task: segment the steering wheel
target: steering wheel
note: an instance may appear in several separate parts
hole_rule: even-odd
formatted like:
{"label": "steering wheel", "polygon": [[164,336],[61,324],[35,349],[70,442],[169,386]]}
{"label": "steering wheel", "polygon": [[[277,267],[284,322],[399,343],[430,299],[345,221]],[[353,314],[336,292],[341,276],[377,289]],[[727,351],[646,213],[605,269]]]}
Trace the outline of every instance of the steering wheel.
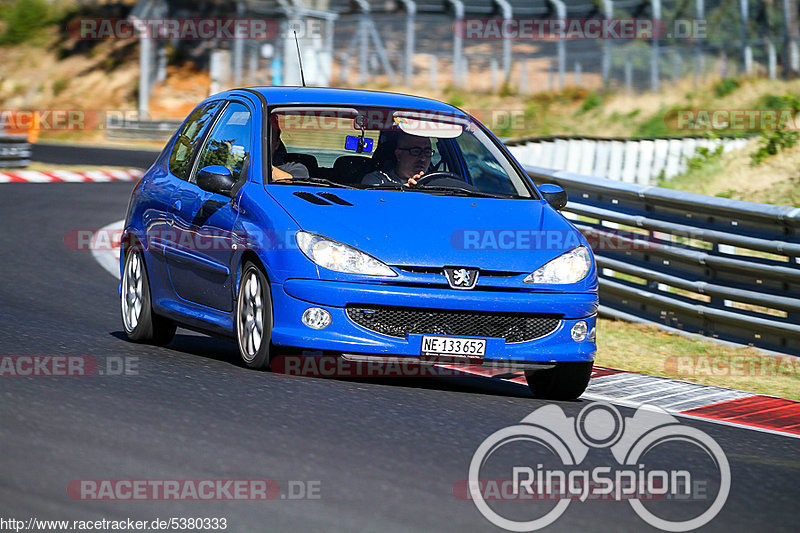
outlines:
{"label": "steering wheel", "polygon": [[455,179],[466,184],[461,176],[452,172],[444,171],[436,171],[425,175],[417,179],[417,186],[423,186],[429,183],[434,180],[448,178]]}

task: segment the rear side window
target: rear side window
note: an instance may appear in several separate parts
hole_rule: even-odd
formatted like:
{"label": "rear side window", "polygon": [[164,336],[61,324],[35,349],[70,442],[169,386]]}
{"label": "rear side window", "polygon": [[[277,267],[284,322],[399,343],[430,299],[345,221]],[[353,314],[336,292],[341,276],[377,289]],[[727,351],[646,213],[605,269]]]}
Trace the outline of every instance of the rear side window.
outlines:
{"label": "rear side window", "polygon": [[194,110],[185,122],[181,129],[170,154],[169,165],[170,172],[181,179],[187,180],[192,157],[205,130],[212,121],[215,114],[220,105],[221,101],[214,101],[200,106]]}

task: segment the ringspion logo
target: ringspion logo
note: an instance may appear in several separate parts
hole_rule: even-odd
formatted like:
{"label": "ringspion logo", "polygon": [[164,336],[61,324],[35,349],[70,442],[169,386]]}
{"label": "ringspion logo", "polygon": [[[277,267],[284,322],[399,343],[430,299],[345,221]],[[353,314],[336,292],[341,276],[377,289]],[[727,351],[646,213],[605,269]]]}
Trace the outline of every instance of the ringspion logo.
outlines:
{"label": "ringspion logo", "polygon": [[[572,505],[594,500],[626,501],[640,518],[653,527],[674,532],[690,531],[710,522],[725,505],[731,485],[731,474],[727,457],[718,443],[700,429],[680,424],[678,420],[663,410],[650,406],[641,406],[631,417],[623,417],[615,407],[605,402],[587,404],[575,417],[567,416],[557,404],[539,408],[515,425],[503,428],[490,435],[479,445],[470,462],[467,482],[468,496],[482,515],[493,524],[509,531],[523,532],[539,530],[555,522]],[[694,505],[687,507],[675,502],[691,501]],[[461,485],[457,482],[453,489],[458,497]],[[487,487],[498,487],[493,492],[487,492]]]}

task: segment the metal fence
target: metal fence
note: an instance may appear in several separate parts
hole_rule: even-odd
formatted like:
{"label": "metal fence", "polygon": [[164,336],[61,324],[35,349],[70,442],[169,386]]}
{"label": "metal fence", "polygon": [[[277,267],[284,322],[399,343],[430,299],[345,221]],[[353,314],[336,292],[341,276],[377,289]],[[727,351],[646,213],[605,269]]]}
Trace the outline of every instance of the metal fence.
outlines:
{"label": "metal fence", "polygon": [[[800,37],[798,33],[798,0],[759,1],[755,0],[237,0],[229,2],[194,2],[190,0],[138,0],[130,18],[229,16],[269,18],[279,23],[283,33],[266,41],[250,40],[173,41],[170,45],[194,63],[211,69],[216,89],[245,84],[299,85],[297,46],[287,29],[316,21],[319,32],[298,37],[309,85],[317,85],[426,87],[528,93],[574,86],[590,89],[607,87],[631,90],[659,90],[669,84],[692,77],[696,81],[739,75],[796,77],[800,72]],[[629,38],[606,33],[601,38],[557,36],[477,36],[463,31],[465,24],[482,20],[497,23],[570,21],[612,24],[616,21],[654,21],[658,30]],[[140,39],[139,113],[146,118],[150,95],[155,83],[165,79],[168,59],[166,39]],[[226,52],[226,68],[213,69],[215,52]]]}
{"label": "metal fence", "polygon": [[26,167],[30,164],[31,156],[31,147],[26,136],[12,136],[0,135],[0,168],[21,168]]}
{"label": "metal fence", "polygon": [[[380,28],[381,42],[371,46],[365,39],[356,74],[345,68],[339,75],[338,83],[364,83],[368,80],[394,83],[394,73],[404,73],[401,81],[406,85],[440,87],[449,85],[477,90],[516,90],[523,93],[574,86],[590,88],[612,86],[634,90],[658,90],[664,84],[691,77],[698,81],[710,76],[763,75],[775,78],[779,72],[796,75],[800,69],[797,30],[797,0],[762,2],[747,0],[495,0],[362,1],[350,4],[362,6],[359,10],[340,12],[334,37],[334,51],[346,50],[345,40],[358,33],[365,14]],[[512,37],[484,38],[458,32],[459,24],[477,19],[503,21],[542,21],[559,19],[572,21],[655,20],[658,29],[652,38],[561,39]],[[334,54],[338,61],[350,60],[352,52]],[[330,2],[331,9],[341,8],[341,3]]]}
{"label": "metal fence", "polygon": [[528,174],[538,183],[554,183],[563,187],[571,198],[564,211],[592,243],[599,271],[601,313],[622,319],[653,322],[687,332],[793,355],[800,355],[800,208],[761,204],[718,198],[648,186],[618,182],[527,165]]}

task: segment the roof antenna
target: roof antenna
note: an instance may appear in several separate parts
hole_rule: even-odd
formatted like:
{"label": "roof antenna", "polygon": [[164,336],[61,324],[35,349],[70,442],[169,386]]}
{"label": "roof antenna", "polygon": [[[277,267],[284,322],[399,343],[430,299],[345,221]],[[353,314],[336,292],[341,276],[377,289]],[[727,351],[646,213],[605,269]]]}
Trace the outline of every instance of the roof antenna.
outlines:
{"label": "roof antenna", "polygon": [[306,87],[304,76],[302,61],[299,45],[299,43],[296,32],[297,31],[293,30],[297,48],[298,58],[300,69],[301,79],[303,87]]}

